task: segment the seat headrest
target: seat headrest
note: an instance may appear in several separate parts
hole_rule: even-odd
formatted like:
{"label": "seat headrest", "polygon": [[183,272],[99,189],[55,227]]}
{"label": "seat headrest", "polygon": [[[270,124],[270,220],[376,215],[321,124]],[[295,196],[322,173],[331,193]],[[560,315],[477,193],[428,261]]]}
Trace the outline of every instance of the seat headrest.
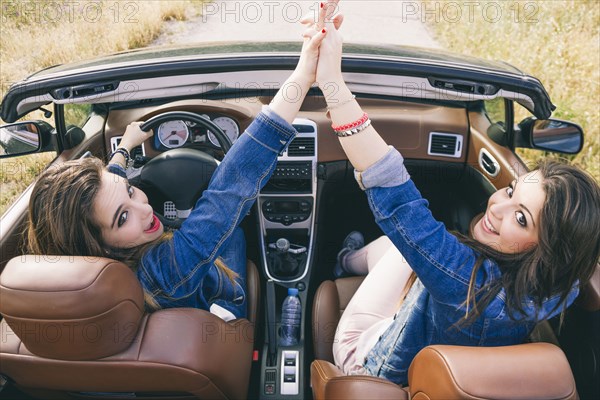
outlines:
{"label": "seat headrest", "polygon": [[114,355],[129,347],[134,339],[144,313],[144,301],[143,290],[133,271],[123,263],[104,258],[28,255],[12,258],[0,276],[0,311],[8,324],[30,352],[41,357],[68,360],[92,360]]}
{"label": "seat headrest", "polygon": [[578,398],[574,378],[568,360],[559,347],[548,343],[528,343],[517,345],[494,347],[477,347],[438,345],[429,346],[423,349],[416,355],[409,368],[409,386],[412,399],[555,399],[572,400]]}

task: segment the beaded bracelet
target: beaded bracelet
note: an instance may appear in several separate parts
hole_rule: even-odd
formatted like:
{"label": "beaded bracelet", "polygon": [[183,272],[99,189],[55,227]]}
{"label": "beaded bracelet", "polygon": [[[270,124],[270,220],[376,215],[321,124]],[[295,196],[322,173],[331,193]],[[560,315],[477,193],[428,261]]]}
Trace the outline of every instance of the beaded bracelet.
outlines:
{"label": "beaded bracelet", "polygon": [[363,124],[368,120],[368,116],[367,113],[363,113],[362,117],[359,119],[351,123],[343,125],[336,126],[332,125],[332,129],[335,131],[344,131],[352,129],[357,127]]}
{"label": "beaded bracelet", "polygon": [[118,148],[110,155],[109,159],[109,163],[116,154],[121,154],[125,159],[125,168],[128,168],[130,164],[131,160],[130,154],[128,150],[124,148]]}

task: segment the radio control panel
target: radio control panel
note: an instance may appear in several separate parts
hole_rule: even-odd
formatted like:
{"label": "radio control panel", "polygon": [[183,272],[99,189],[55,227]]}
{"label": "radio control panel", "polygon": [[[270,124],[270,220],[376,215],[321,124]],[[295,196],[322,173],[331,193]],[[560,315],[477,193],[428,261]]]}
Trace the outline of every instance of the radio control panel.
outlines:
{"label": "radio control panel", "polygon": [[312,209],[313,201],[312,197],[299,198],[301,197],[287,197],[285,198],[269,198],[262,203],[262,211],[265,218],[269,221],[283,224],[284,226],[288,226],[294,223],[305,221],[310,217]]}
{"label": "radio control panel", "polygon": [[279,161],[270,179],[261,192],[263,194],[311,194],[313,189],[313,161]]}

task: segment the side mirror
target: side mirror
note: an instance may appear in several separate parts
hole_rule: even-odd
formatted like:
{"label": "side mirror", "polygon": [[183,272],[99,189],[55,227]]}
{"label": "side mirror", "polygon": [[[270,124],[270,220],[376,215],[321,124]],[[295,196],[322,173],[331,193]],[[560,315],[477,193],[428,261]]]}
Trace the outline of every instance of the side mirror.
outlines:
{"label": "side mirror", "polygon": [[521,131],[522,144],[518,147],[526,147],[553,152],[558,152],[568,154],[576,154],[580,152],[583,146],[583,132],[580,126],[571,122],[554,119],[540,120],[533,118],[527,118],[518,125]]}
{"label": "side mirror", "polygon": [[42,121],[26,121],[0,126],[0,158],[10,157],[32,153],[40,151],[42,147],[42,135],[53,127]]}

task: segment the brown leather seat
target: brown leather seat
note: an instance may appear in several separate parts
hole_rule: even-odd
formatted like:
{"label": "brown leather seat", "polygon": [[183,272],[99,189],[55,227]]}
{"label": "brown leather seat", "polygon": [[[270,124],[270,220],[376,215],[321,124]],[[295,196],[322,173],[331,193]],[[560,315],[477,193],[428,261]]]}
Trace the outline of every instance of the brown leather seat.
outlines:
{"label": "brown leather seat", "polygon": [[498,399],[578,399],[575,383],[568,361],[561,349],[551,343],[531,343],[513,346],[483,348],[440,345],[427,347],[417,354],[409,369],[409,387],[403,388],[381,378],[366,376],[347,376],[333,364],[332,344],[339,319],[364,277],[353,277],[323,282],[316,292],[313,309],[313,333],[316,360],[311,364],[311,383],[315,399],[361,399],[366,398],[389,399]]}
{"label": "brown leather seat", "polygon": [[[103,258],[22,256],[10,260],[0,278],[0,311],[4,318],[0,323],[0,374],[9,378],[20,389],[36,397],[57,398],[106,397],[110,392],[111,398],[131,398],[133,393],[142,398],[147,394],[172,398],[176,396],[227,399],[246,399],[252,359],[254,324],[244,318],[227,322],[204,310],[185,308],[160,310],[151,314],[145,313],[142,289],[134,273],[122,263]],[[254,264],[248,262],[248,289],[249,319],[255,319],[258,305],[258,273]]]}

